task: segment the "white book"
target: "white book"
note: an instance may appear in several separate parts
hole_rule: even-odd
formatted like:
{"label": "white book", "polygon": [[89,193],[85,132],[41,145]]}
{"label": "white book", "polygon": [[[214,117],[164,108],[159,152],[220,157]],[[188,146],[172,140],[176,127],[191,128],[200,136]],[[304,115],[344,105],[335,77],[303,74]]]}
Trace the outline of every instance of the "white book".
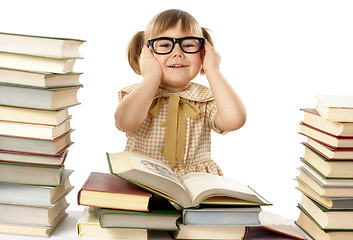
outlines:
{"label": "white book", "polygon": [[331,121],[344,122],[353,122],[353,95],[333,95],[323,94],[317,96],[317,104],[316,108],[320,115],[327,120]]}

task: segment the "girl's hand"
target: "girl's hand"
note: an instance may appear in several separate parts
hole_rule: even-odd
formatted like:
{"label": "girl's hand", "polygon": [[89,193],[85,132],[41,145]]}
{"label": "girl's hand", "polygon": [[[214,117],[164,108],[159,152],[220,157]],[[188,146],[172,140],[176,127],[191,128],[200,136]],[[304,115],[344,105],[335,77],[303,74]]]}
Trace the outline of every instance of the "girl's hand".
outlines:
{"label": "girl's hand", "polygon": [[211,44],[206,40],[203,53],[203,68],[206,74],[212,71],[218,71],[219,69],[221,58],[221,57],[219,54]]}
{"label": "girl's hand", "polygon": [[162,78],[162,70],[160,65],[153,55],[153,54],[150,49],[146,46],[144,46],[141,53],[139,63],[140,65],[141,75],[145,78],[143,79],[150,78],[157,80],[158,78],[159,82]]}

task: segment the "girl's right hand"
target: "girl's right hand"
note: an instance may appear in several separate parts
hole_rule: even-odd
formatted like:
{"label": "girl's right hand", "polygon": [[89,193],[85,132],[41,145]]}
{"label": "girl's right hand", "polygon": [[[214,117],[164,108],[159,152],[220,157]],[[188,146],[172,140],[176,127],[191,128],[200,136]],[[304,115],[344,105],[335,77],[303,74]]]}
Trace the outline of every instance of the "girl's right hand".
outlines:
{"label": "girl's right hand", "polygon": [[141,74],[142,75],[144,79],[149,78],[155,79],[156,80],[161,81],[163,73],[160,65],[153,55],[152,51],[146,46],[144,46],[141,53],[139,62],[140,66]]}

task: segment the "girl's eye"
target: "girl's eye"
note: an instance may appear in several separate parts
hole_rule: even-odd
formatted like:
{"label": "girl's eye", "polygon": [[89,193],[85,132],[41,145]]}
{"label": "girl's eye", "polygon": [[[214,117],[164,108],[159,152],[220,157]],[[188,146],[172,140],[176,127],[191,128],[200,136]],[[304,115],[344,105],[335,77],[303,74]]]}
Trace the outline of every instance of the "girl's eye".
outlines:
{"label": "girl's eye", "polygon": [[184,44],[183,47],[186,48],[195,47],[195,45],[191,44]]}
{"label": "girl's eye", "polygon": [[166,44],[162,44],[158,47],[170,48],[171,46],[172,45],[167,43]]}
{"label": "girl's eye", "polygon": [[172,44],[170,41],[166,40],[159,40],[161,41],[157,41],[155,44],[157,48],[169,48],[173,45]]}

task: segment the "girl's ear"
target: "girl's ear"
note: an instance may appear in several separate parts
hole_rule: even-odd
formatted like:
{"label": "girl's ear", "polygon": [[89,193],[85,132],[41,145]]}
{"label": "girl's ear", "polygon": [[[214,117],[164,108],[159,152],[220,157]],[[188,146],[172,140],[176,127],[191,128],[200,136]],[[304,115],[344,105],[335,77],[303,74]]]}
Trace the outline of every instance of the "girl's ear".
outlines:
{"label": "girl's ear", "polygon": [[202,62],[204,61],[205,53],[205,47],[202,47],[204,48],[200,51],[200,55]]}

